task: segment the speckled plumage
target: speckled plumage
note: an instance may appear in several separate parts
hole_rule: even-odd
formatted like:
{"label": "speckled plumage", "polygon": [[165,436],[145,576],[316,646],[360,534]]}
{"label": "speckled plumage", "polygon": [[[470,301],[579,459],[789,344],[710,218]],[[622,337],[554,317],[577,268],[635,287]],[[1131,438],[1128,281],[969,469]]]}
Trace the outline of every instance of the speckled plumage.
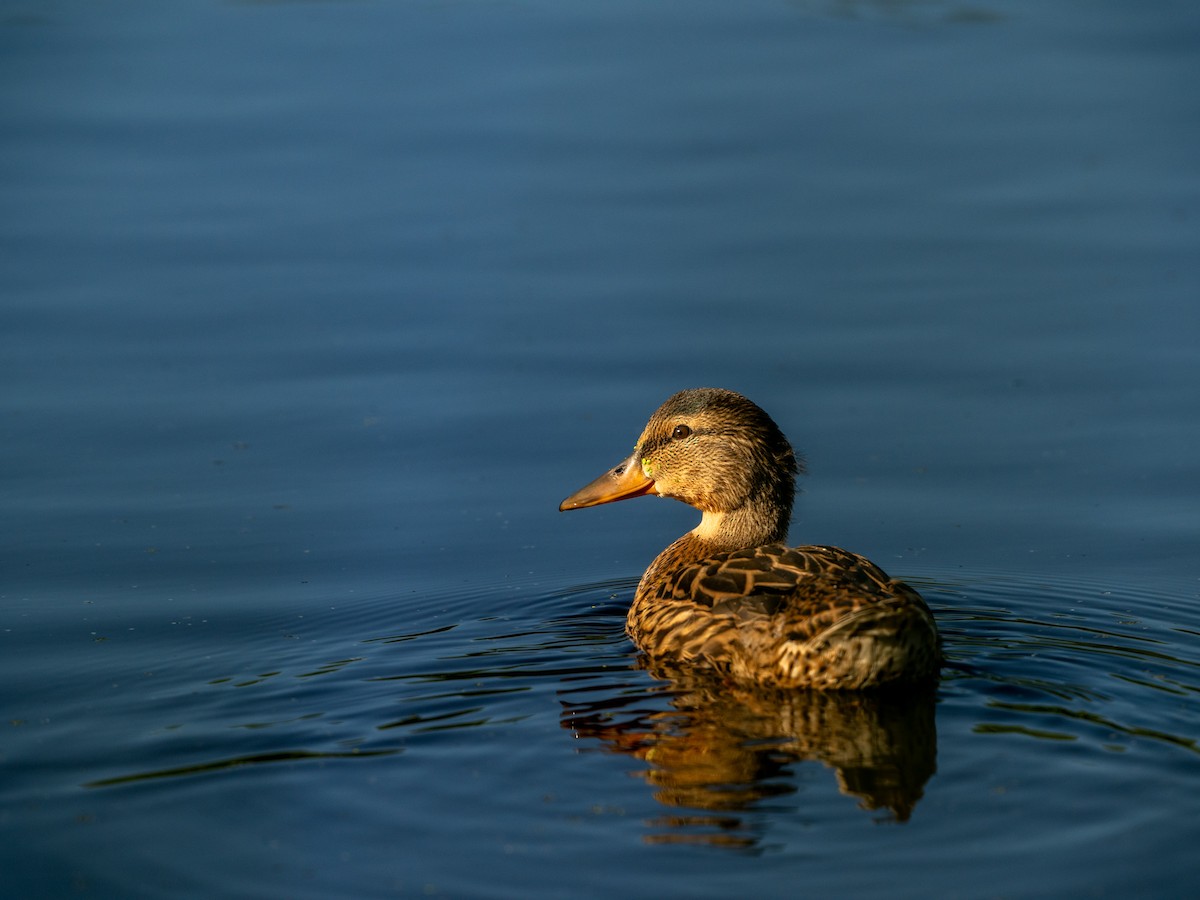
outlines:
{"label": "speckled plumage", "polygon": [[560,509],[573,509],[650,493],[678,498],[703,512],[701,524],[662,551],[643,575],[628,615],[627,630],[640,649],[652,658],[712,668],[736,681],[783,688],[856,689],[933,679],[941,663],[935,620],[920,595],[861,556],[833,547],[809,546],[789,548],[785,543],[799,464],[786,438],[766,413],[742,395],[718,389],[696,389],[675,394],[651,417],[631,457],[561,503]]}

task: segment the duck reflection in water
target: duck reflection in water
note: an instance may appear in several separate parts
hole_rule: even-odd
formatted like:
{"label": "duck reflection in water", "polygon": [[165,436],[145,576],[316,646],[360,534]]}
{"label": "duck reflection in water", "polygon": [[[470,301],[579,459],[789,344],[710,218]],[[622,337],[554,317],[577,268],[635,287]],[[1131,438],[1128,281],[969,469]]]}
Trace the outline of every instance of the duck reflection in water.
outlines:
{"label": "duck reflection in water", "polygon": [[704,674],[648,663],[642,662],[671,694],[670,709],[663,710],[656,694],[624,694],[590,702],[564,700],[562,724],[578,737],[600,740],[610,751],[627,754],[649,764],[640,774],[654,788],[657,801],[682,813],[658,821],[663,830],[648,839],[661,842],[698,842],[750,847],[758,842],[742,815],[763,800],[797,791],[793,766],[809,759],[833,768],[840,792],[858,798],[861,809],[884,812],[884,820],[903,822],[910,817],[936,767],[935,692],[931,685],[917,690],[840,691],[774,690],[729,683]]}

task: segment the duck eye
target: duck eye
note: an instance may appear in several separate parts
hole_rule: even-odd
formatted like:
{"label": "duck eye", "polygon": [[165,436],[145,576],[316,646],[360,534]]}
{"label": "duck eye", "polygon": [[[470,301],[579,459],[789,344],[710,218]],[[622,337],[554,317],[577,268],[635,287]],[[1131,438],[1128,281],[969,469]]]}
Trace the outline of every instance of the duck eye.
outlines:
{"label": "duck eye", "polygon": [[692,434],[692,430],[687,425],[681,424],[675,427],[672,433],[672,439],[679,440],[685,439]]}

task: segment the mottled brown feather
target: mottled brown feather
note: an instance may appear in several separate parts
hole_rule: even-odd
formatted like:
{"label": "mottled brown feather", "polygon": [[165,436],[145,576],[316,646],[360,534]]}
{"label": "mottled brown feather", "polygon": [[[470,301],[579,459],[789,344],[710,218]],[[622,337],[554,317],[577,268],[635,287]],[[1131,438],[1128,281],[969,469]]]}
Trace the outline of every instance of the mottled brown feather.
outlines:
{"label": "mottled brown feather", "polygon": [[887,682],[927,680],[935,675],[939,664],[936,625],[922,597],[902,582],[891,579],[867,559],[836,547],[793,547],[777,543],[721,554],[671,569],[660,577],[643,579],[628,617],[628,631],[640,648],[653,658],[672,658],[713,667],[739,679],[780,687],[863,688]]}

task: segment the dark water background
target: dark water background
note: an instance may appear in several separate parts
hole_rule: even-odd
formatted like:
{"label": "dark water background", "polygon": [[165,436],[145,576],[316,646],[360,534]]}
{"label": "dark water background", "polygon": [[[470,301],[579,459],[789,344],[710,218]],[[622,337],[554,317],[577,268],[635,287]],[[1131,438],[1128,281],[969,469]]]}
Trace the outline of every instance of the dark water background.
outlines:
{"label": "dark water background", "polygon": [[[711,2],[8,2],[0,15],[0,865],[10,896],[922,896],[1177,895],[1200,882],[1200,93],[1200,15],[1193,3]],[[703,384],[740,389],[765,407],[810,459],[792,539],[859,550],[923,590],[939,618],[951,662],[936,695],[894,699],[734,696],[644,670],[621,632],[624,609],[647,560],[696,519],[682,505],[645,500],[560,517],[557,501],[625,455],[649,413],[672,391]]]}

